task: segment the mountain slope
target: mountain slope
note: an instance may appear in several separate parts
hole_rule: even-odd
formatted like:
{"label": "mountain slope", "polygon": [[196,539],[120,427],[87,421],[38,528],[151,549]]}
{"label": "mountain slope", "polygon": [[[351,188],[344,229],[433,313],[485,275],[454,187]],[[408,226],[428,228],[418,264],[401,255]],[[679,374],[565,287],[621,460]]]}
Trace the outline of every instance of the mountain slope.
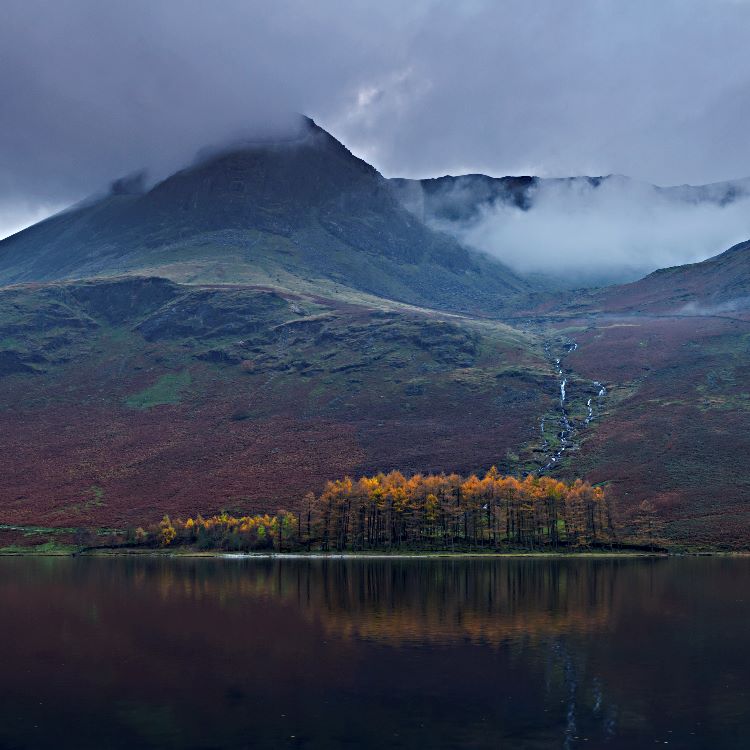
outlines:
{"label": "mountain slope", "polygon": [[246,143],[214,155],[166,179],[147,193],[118,189],[102,199],[56,216],[0,242],[0,284],[146,272],[188,282],[252,282],[310,291],[342,287],[423,306],[479,312],[501,310],[516,295],[527,292],[530,286],[497,262],[470,251],[446,235],[428,228],[400,205],[386,179],[308,119],[302,119],[298,137],[274,143]]}
{"label": "mountain slope", "polygon": [[750,354],[750,316],[724,315],[681,316],[609,313],[569,319],[557,325],[579,346],[564,358],[563,365],[572,381],[571,399],[583,385],[598,381],[607,387],[605,396],[595,400],[600,411],[590,425],[580,431],[580,445],[566,470],[609,485],[611,494],[626,517],[636,511],[643,499],[653,503],[666,525],[665,535],[673,541],[695,545],[747,548],[750,543],[750,482],[746,458],[750,451]]}
{"label": "mountain slope", "polygon": [[[550,302],[528,317],[544,318],[548,337],[553,332],[574,344],[563,355],[562,366],[567,374],[569,401],[581,404],[594,393],[592,401],[599,413],[585,425],[586,411],[579,408],[574,424],[579,430],[577,443],[562,469],[574,475],[579,473],[606,483],[625,516],[636,512],[642,500],[652,501],[665,524],[666,537],[683,544],[745,548],[750,542],[750,484],[744,460],[750,449],[750,351],[750,240],[701,263],[660,270],[635,283],[567,296],[556,306]],[[596,397],[596,384],[604,386],[604,396]]]}
{"label": "mountain slope", "polygon": [[358,305],[255,287],[181,285],[163,279],[129,278],[21,286],[0,290],[0,451],[13,458],[0,473],[0,523],[64,527],[139,524],[160,518],[164,512],[184,515],[228,509],[259,511],[299,507],[305,491],[318,491],[328,478],[397,468],[406,471],[467,471],[496,464],[505,471],[532,457],[520,448],[537,437],[537,415],[553,407],[555,383],[536,338],[494,321],[477,321],[396,304]]}

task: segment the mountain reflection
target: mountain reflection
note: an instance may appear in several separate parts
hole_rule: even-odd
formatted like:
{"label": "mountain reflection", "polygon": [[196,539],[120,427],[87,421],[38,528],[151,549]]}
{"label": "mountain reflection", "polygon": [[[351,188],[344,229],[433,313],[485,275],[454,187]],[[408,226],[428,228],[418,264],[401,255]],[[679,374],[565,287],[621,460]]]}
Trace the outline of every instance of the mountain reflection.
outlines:
{"label": "mountain reflection", "polygon": [[[745,636],[750,609],[744,593],[750,585],[749,560],[525,559],[168,559],[139,557],[135,559],[0,559],[0,747],[309,747],[590,747],[631,748],[666,742],[679,747],[743,747],[741,727],[745,727],[750,654]],[[73,727],[61,739],[59,727]]]}

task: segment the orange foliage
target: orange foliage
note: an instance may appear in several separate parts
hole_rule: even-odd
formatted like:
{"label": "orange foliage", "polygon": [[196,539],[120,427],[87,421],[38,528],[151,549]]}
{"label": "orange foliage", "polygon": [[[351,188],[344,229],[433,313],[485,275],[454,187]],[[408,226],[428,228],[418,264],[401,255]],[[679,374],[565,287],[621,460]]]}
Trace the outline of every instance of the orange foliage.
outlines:
{"label": "orange foliage", "polygon": [[300,516],[280,510],[276,515],[235,516],[226,512],[206,518],[200,517],[172,521],[166,515],[153,535],[162,545],[189,544],[205,549],[258,550],[269,549],[284,550],[453,549],[473,549],[586,547],[608,545],[616,541],[612,513],[604,490],[580,479],[570,484],[548,477],[529,475],[523,478],[500,475],[494,466],[481,478],[475,474],[465,478],[455,474],[417,474],[408,477],[396,470],[354,480],[350,477],[328,482],[320,495],[306,494]]}
{"label": "orange foliage", "polygon": [[552,478],[529,475],[522,479],[502,475],[494,467],[481,478],[475,475],[463,478],[455,474],[405,476],[397,471],[353,480],[349,477],[327,483],[323,492],[315,501],[313,531],[317,532],[314,540],[323,549],[366,549],[396,547],[433,548],[521,546],[525,547],[590,546],[614,542],[612,513],[603,490],[579,479],[568,485]]}

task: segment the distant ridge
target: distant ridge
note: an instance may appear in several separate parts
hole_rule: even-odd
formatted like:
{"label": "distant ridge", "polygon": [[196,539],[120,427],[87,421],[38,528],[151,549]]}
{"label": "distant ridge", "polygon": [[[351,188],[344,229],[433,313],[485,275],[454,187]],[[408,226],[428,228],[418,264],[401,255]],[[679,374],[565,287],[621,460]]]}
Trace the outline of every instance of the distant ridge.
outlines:
{"label": "distant ridge", "polygon": [[533,210],[538,190],[543,187],[578,185],[594,189],[617,182],[626,185],[646,187],[674,200],[690,204],[708,203],[723,206],[750,195],[750,178],[700,185],[685,185],[662,187],[641,182],[622,175],[586,176],[547,178],[526,175],[494,177],[483,174],[464,174],[421,179],[394,178],[390,180],[398,197],[409,210],[424,221],[433,220],[443,222],[470,221],[478,216],[482,210],[498,205],[507,205],[526,211]]}

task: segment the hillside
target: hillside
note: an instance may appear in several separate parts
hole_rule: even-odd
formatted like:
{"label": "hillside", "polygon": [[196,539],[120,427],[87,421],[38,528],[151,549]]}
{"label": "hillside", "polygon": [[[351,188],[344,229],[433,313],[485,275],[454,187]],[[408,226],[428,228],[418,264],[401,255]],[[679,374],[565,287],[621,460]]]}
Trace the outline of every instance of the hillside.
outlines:
{"label": "hillside", "polygon": [[606,396],[593,399],[598,411],[591,425],[581,426],[583,414],[579,414],[575,448],[562,471],[580,473],[597,482],[606,482],[623,513],[633,513],[644,498],[652,502],[666,524],[665,533],[670,539],[695,545],[745,547],[750,543],[750,481],[747,474],[746,457],[750,452],[750,360],[747,343],[750,336],[750,318],[721,315],[688,316],[608,314],[569,318],[556,324],[557,334],[576,342],[577,348],[564,357],[563,364],[571,383],[569,399],[580,402],[590,394],[592,380],[605,384]]}
{"label": "hillside", "polygon": [[0,451],[14,458],[0,475],[0,523],[56,527],[121,525],[145,522],[165,512],[182,514],[230,509],[250,511],[297,507],[306,491],[318,491],[329,477],[398,468],[404,471],[468,470],[497,464],[505,471],[525,461],[534,466],[538,437],[538,414],[554,409],[554,379],[536,337],[494,322],[442,316],[392,303],[355,304],[258,287],[180,285],[162,278],[130,278],[11,287],[0,292]]}
{"label": "hillside", "polygon": [[307,118],[301,119],[298,137],[278,142],[245,143],[217,152],[144,192],[135,184],[119,181],[105,198],[66,211],[0,242],[0,284],[121,275],[125,273],[156,275],[189,283],[249,283],[270,285],[292,290],[341,295],[353,290],[423,306],[473,312],[496,312],[508,306],[512,299],[531,287],[499,263],[462,247],[452,238],[427,227],[400,205],[386,179]]}
{"label": "hillside", "polygon": [[[578,431],[562,471],[578,471],[597,481],[607,481],[623,512],[633,512],[643,498],[651,500],[667,523],[666,532],[672,539],[707,545],[747,546],[750,523],[749,487],[743,459],[750,449],[750,357],[747,344],[750,326],[750,242],[744,242],[702,263],[660,270],[635,283],[575,294],[556,304],[551,300],[531,314],[548,332],[577,345],[563,355],[562,366],[569,380],[568,395],[573,425]],[[582,424],[587,416],[579,404],[591,395],[594,381],[605,385],[605,398],[593,397],[600,414],[588,425]]]}
{"label": "hillside", "polygon": [[[522,330],[496,322],[436,313],[382,300],[345,301],[244,285],[183,285],[159,278],[125,277],[117,279],[21,285],[0,290],[0,450],[14,457],[0,476],[1,524],[28,527],[118,527],[153,520],[165,512],[175,515],[230,509],[242,513],[299,507],[303,495],[333,477],[384,470],[470,472],[496,465],[504,472],[520,473],[545,467],[561,479],[583,476],[606,484],[625,519],[644,498],[652,500],[667,524],[666,535],[682,544],[739,547],[747,546],[750,512],[743,460],[750,448],[748,321],[722,316],[570,315],[525,320]],[[550,465],[561,446],[560,380],[564,377],[569,438],[565,451]],[[555,375],[554,357],[561,357],[561,375]]]}

